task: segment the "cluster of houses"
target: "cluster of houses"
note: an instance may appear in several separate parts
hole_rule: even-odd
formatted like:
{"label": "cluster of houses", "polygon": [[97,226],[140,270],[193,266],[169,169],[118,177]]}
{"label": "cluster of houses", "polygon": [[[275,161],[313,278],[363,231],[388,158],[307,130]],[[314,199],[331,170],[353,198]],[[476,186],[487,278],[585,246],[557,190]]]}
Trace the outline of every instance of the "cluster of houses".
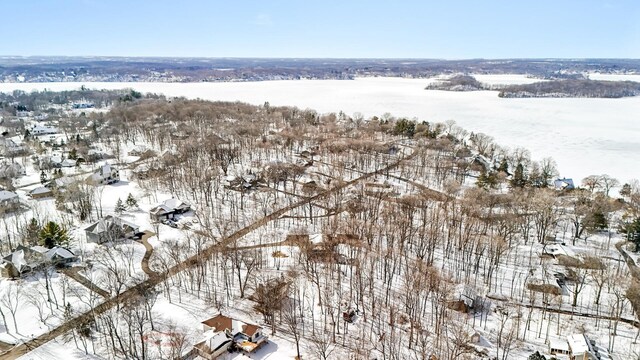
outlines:
{"label": "cluster of houses", "polygon": [[194,345],[194,349],[197,354],[205,359],[212,360],[217,358],[226,352],[237,350],[249,353],[253,352],[267,342],[267,337],[263,332],[263,328],[257,325],[243,322],[239,320],[231,318],[222,314],[218,315],[202,322],[204,330],[204,340]]}
{"label": "cluster of houses", "polygon": [[564,340],[551,340],[549,346],[549,352],[557,358],[560,359],[564,358],[572,360],[612,360],[613,358],[607,349],[598,345],[595,341],[590,339],[585,334],[571,334]]}
{"label": "cluster of houses", "polygon": [[[0,262],[0,277],[15,278],[47,266],[57,266],[67,264],[78,259],[72,251],[62,247],[54,247],[50,249],[42,246],[25,247],[19,244],[11,253],[3,257]],[[112,215],[108,215],[84,229],[88,241],[100,244],[126,239],[136,239],[141,235],[139,226],[120,217]],[[151,219],[176,219],[179,214],[183,214],[191,210],[191,206],[177,199],[170,199],[153,208],[150,212]],[[4,206],[8,202],[17,202],[18,196],[14,193],[0,190],[0,206]]]}
{"label": "cluster of houses", "polygon": [[[468,155],[465,159],[473,168],[479,171],[482,170],[489,172],[499,168],[500,164],[496,161],[491,161],[486,157],[480,154],[472,155],[469,152]],[[570,178],[558,178],[553,181],[553,187],[555,190],[562,191],[571,190],[575,189],[574,181]],[[508,175],[512,175],[511,173],[507,173]]]}

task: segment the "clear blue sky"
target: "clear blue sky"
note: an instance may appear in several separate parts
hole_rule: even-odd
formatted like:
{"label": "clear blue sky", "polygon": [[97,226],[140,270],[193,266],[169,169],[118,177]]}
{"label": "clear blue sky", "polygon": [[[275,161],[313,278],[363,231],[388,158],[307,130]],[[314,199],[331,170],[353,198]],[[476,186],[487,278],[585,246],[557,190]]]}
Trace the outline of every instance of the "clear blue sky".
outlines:
{"label": "clear blue sky", "polygon": [[0,55],[65,55],[251,57],[320,57],[445,58],[450,59],[473,58],[557,57],[562,58],[611,57],[640,58],[640,0],[634,0],[382,0],[323,0],[229,0],[225,1],[179,0],[1,0],[0,5]]}

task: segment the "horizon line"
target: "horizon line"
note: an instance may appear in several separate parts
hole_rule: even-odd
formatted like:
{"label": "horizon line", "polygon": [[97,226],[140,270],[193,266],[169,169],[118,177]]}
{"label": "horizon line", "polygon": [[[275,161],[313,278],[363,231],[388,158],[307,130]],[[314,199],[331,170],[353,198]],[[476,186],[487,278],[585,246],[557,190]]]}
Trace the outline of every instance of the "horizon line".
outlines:
{"label": "horizon line", "polygon": [[607,57],[517,57],[495,58],[481,57],[459,58],[415,57],[273,57],[269,56],[265,57],[255,56],[256,57],[236,56],[167,56],[147,55],[143,56],[139,55],[39,55],[0,55],[0,59],[17,59],[40,58],[65,58],[69,59],[88,58],[108,58],[131,59],[231,59],[235,60],[250,59],[277,60],[401,60],[456,61],[501,61],[524,60],[547,61],[555,61],[559,60],[568,61],[611,60],[635,60],[640,61],[640,58],[614,57],[609,58]]}

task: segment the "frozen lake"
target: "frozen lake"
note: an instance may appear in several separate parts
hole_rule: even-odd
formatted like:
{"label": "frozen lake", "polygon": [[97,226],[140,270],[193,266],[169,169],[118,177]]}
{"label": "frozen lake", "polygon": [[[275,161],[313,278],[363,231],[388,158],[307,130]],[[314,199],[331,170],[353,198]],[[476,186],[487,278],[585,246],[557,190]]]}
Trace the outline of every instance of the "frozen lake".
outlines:
{"label": "frozen lake", "polygon": [[[640,178],[640,97],[615,99],[500,99],[495,92],[451,92],[423,90],[430,80],[393,78],[360,78],[355,80],[311,80],[222,83],[0,83],[0,91],[25,90],[63,90],[76,89],[83,85],[91,88],[108,89],[133,88],[138,91],[211,100],[242,101],[254,104],[293,105],[302,108],[312,108],[322,112],[344,112],[349,115],[359,111],[366,116],[379,115],[388,112],[398,117],[416,118],[421,121],[442,122],[450,119],[470,131],[483,132],[494,137],[501,146],[512,147],[520,146],[530,150],[534,159],[550,156],[556,160],[562,176],[571,177],[579,182],[586,175],[607,173],[625,182],[633,178]],[[495,84],[532,82],[522,75],[484,75],[479,80]],[[640,75],[624,76],[624,80],[640,80]],[[601,74],[597,79],[618,80]]]}

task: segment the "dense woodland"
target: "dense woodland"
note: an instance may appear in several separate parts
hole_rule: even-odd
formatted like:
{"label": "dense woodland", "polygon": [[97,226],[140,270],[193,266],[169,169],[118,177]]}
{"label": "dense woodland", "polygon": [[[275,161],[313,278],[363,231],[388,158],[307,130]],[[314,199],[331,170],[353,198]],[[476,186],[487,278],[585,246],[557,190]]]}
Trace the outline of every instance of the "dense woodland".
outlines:
{"label": "dense woodland", "polygon": [[[110,269],[107,290],[116,299],[108,311],[89,312],[69,330],[78,346],[110,358],[153,359],[153,350],[141,339],[154,325],[154,304],[160,296],[174,303],[202,298],[214,309],[246,306],[272,331],[295,341],[298,353],[309,359],[461,359],[487,357],[508,360],[528,343],[543,344],[552,336],[565,336],[588,323],[588,331],[607,330],[604,346],[615,352],[638,356],[637,344],[630,351],[616,344],[616,330],[625,326],[640,314],[640,286],[637,267],[609,257],[628,244],[614,234],[624,232],[629,240],[640,240],[640,184],[634,181],[621,187],[619,199],[609,195],[620,183],[604,174],[586,178],[579,189],[559,191],[552,188],[558,172],[552,159],[532,160],[525,149],[503,149],[489,135],[470,133],[452,123],[417,122],[386,115],[365,120],[360,114],[323,114],[296,108],[146,97],[123,98],[123,93],[84,94],[84,98],[114,105],[110,111],[66,118],[62,126],[68,134],[84,134],[66,145],[81,152],[98,142],[111,148],[118,162],[123,147],[142,143],[154,150],[141,158],[150,170],[130,176],[150,195],[163,191],[195,204],[201,227],[156,249],[150,263],[155,276],[135,278],[125,260],[131,257],[106,246],[96,260]],[[100,191],[82,186],[57,201],[66,206],[65,227],[100,217]],[[563,268],[569,302],[564,304],[557,287],[532,280],[535,272],[550,273]],[[577,256],[544,257],[539,253],[557,240],[586,249]],[[10,231],[12,244],[33,242],[26,216]],[[228,176],[249,173],[256,175],[258,187],[234,188],[224,181]],[[484,331],[495,346],[485,355],[471,344],[475,331]],[[354,325],[343,320],[342,311],[356,307],[361,317]],[[76,98],[78,93],[46,95],[48,101]],[[171,358],[189,347],[184,339],[165,357]],[[314,245],[307,240],[312,233],[324,233],[326,241]],[[572,315],[572,311],[593,314],[587,320]],[[94,308],[98,300],[91,296],[85,300]],[[69,310],[68,321],[79,314]],[[5,249],[9,239],[0,238]]]}

